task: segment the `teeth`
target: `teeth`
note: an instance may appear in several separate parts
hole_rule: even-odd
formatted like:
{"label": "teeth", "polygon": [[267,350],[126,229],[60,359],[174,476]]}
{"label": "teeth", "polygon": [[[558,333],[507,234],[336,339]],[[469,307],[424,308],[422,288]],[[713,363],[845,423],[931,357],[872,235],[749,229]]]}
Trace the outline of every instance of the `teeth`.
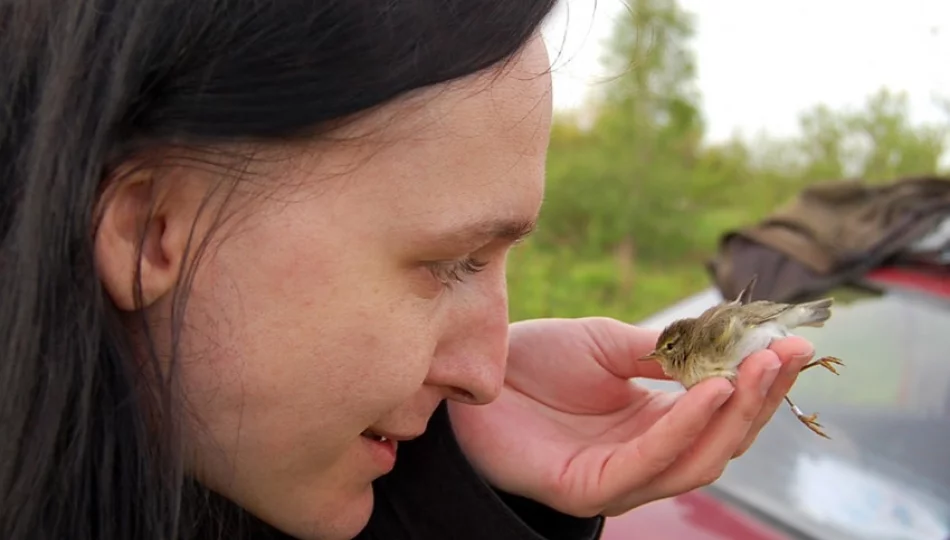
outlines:
{"label": "teeth", "polygon": [[379,435],[368,430],[362,433],[361,435],[370,439],[380,442],[384,442],[389,441],[387,437]]}

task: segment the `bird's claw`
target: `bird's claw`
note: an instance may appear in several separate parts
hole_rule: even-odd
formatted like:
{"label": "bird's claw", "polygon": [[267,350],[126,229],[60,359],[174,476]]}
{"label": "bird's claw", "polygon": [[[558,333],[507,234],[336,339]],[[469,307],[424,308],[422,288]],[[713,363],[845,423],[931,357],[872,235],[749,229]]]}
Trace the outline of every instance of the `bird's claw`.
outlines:
{"label": "bird's claw", "polygon": [[794,415],[808,428],[815,433],[827,439],[831,438],[823,432],[821,424],[817,422],[818,413],[814,413],[810,415],[804,414],[799,407],[793,403],[787,395],[784,398]]}
{"label": "bird's claw", "polygon": [[841,360],[835,357],[826,356],[817,360],[802,367],[800,372],[815,366],[820,366],[828,370],[837,375],[840,375],[834,365],[842,366],[846,365]]}
{"label": "bird's claw", "polygon": [[812,431],[821,436],[827,439],[831,438],[821,430],[822,427],[820,423],[817,422],[818,414],[814,413],[808,416],[804,415],[797,415],[797,418],[808,428]]}

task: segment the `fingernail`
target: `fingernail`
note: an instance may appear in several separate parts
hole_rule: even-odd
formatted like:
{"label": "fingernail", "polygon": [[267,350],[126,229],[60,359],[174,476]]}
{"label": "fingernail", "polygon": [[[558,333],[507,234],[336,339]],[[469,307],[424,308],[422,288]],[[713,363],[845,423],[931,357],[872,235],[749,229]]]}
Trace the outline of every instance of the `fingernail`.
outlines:
{"label": "fingernail", "polygon": [[731,386],[729,388],[722,391],[717,395],[713,402],[714,408],[718,408],[722,406],[729,398],[734,392],[735,388]]}
{"label": "fingernail", "polygon": [[792,356],[792,362],[798,362],[802,363],[806,362],[811,359],[814,355],[814,351],[803,354],[797,354]]}
{"label": "fingernail", "polygon": [[770,360],[768,365],[765,369],[760,382],[760,388],[763,395],[766,395],[774,382],[779,372],[782,363],[776,359]]}

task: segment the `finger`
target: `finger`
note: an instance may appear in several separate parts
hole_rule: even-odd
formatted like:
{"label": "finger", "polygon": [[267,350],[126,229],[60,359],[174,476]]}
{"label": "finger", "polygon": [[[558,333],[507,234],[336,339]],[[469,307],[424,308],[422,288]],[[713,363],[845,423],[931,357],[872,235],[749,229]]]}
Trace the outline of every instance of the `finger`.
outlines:
{"label": "finger", "polygon": [[623,445],[612,454],[601,469],[599,492],[605,501],[613,501],[646,484],[669,467],[682,453],[691,446],[705,429],[712,418],[734,392],[734,387],[725,379],[717,378],[702,382],[681,395],[673,407],[645,432],[629,443]]}
{"label": "finger", "polygon": [[633,495],[643,501],[632,501],[632,504],[640,504],[644,501],[671,496],[707,485],[718,479],[760,412],[769,388],[776,377],[781,365],[777,356],[771,349],[751,354],[742,364],[736,383],[736,392],[715,414],[690,447],[665,471],[655,478],[649,494],[641,492]]}
{"label": "finger", "polygon": [[655,361],[638,361],[637,359],[651,352],[655,347],[660,331],[631,325],[615,319],[600,317],[583,318],[584,326],[595,346],[595,359],[603,368],[618,378],[644,377],[654,379],[669,379]]}
{"label": "finger", "polygon": [[784,396],[788,394],[795,383],[802,367],[814,357],[814,347],[806,340],[799,337],[790,337],[774,342],[770,347],[778,356],[782,363],[782,367],[766,398],[761,411],[753,423],[748,434],[733,457],[738,457],[744,454],[752,445],[763,428],[771,419],[784,402]]}
{"label": "finger", "polygon": [[785,364],[792,358],[796,356],[810,356],[814,355],[814,347],[810,342],[803,338],[796,336],[792,336],[774,341],[769,347],[770,350],[774,351]]}

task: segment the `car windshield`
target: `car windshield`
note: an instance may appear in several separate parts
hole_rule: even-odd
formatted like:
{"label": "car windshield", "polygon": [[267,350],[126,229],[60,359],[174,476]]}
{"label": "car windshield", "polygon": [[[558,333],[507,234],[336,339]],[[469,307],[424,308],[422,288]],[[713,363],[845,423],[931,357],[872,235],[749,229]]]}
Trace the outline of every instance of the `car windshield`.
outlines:
{"label": "car windshield", "polygon": [[[830,441],[812,433],[783,405],[746,454],[732,462],[713,489],[811,538],[859,540],[950,540],[950,300],[894,288],[881,293],[848,288],[829,292],[837,300],[833,318],[822,328],[800,328],[794,332],[808,339],[816,346],[816,356],[838,356],[845,364],[838,376],[816,367],[801,374],[789,397],[807,414],[817,412]],[[659,328],[679,317],[693,316],[722,298],[712,289],[649,319],[641,324]],[[664,389],[677,387],[668,383],[646,383]]]}

